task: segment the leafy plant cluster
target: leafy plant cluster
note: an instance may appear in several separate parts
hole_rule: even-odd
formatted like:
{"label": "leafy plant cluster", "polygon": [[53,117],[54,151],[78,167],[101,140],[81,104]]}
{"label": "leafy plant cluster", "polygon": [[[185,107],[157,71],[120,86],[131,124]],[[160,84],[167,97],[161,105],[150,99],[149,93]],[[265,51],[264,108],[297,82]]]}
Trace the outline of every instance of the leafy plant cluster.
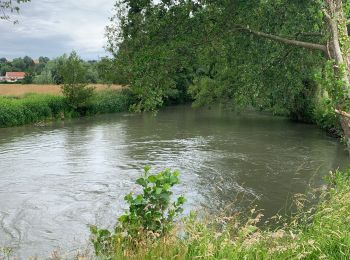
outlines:
{"label": "leafy plant cluster", "polygon": [[91,226],[92,240],[97,255],[103,257],[112,255],[116,244],[118,244],[125,250],[132,250],[136,248],[145,241],[156,240],[165,236],[171,231],[174,225],[174,220],[183,210],[182,206],[186,200],[182,195],[173,202],[171,197],[173,194],[171,188],[179,183],[179,174],[177,171],[173,172],[166,170],[154,175],[150,175],[150,167],[145,167],[143,176],[135,182],[142,187],[142,193],[137,195],[131,193],[126,196],[125,200],[129,206],[129,210],[123,215],[118,218],[118,223],[113,232],[103,229],[99,229],[95,226]]}
{"label": "leafy plant cluster", "polygon": [[68,104],[73,110],[78,112],[82,114],[86,113],[86,109],[88,104],[91,100],[94,94],[94,88],[87,85],[84,81],[87,71],[78,55],[73,51],[68,58],[66,62],[59,67],[60,74],[62,75],[63,81],[62,92],[65,97]]}

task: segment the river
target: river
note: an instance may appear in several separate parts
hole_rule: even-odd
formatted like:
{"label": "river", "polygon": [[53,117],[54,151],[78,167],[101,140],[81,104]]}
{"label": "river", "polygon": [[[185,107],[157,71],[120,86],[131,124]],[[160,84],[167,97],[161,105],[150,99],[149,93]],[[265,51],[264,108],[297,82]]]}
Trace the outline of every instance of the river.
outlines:
{"label": "river", "polygon": [[154,172],[167,167],[180,170],[182,183],[175,190],[175,194],[184,194],[187,199],[185,215],[192,209],[210,212],[247,210],[251,204],[256,206],[268,217],[280,212],[288,213],[290,201],[294,194],[306,192],[323,184],[323,176],[338,167],[343,168],[350,163],[348,155],[340,143],[312,125],[294,123],[283,118],[251,112],[238,114],[217,109],[192,109],[186,105],[164,109],[155,117],[151,114],[138,114],[122,113],[51,123],[45,126],[30,126],[0,129],[0,246],[11,247],[19,259],[37,255],[41,257],[48,256],[54,250],[69,253],[84,249],[88,243],[89,233],[88,224],[97,224],[103,227],[112,227],[117,217],[125,210],[124,195],[131,191],[137,191],[134,181],[139,177],[145,165],[151,165]]}

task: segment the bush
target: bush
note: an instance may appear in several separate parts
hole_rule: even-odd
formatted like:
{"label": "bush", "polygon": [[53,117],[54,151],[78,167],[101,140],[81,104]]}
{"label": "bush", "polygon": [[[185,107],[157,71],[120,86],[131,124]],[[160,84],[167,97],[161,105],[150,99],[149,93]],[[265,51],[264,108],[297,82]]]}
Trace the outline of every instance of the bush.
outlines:
{"label": "bush", "polygon": [[59,67],[59,71],[63,78],[64,85],[62,87],[62,92],[66,99],[69,106],[71,106],[73,109],[81,114],[84,114],[89,103],[94,93],[94,88],[88,86],[85,80],[87,73],[87,68],[83,65],[82,61],[76,53],[72,52],[68,59]]}
{"label": "bush", "polygon": [[138,185],[142,186],[143,190],[142,194],[137,195],[129,194],[125,197],[125,201],[129,204],[129,211],[117,219],[119,220],[113,234],[107,230],[101,230],[94,226],[90,228],[93,235],[92,241],[95,249],[96,255],[102,257],[107,257],[113,254],[115,244],[120,243],[121,248],[129,248],[134,249],[140,243],[145,240],[151,239],[151,240],[163,237],[172,230],[175,217],[183,211],[182,206],[185,202],[185,198],[181,196],[177,198],[174,202],[171,202],[172,191],[170,189],[175,185],[179,183],[179,173],[166,170],[155,175],[150,175],[149,171],[151,167],[145,167],[144,176],[135,181]]}

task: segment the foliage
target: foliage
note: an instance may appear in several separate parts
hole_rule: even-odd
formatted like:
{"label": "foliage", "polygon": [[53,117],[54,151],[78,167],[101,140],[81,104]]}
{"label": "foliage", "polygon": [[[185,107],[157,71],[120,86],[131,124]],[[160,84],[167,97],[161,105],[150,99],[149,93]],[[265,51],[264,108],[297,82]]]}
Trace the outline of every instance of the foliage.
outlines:
{"label": "foliage", "polygon": [[[67,103],[65,98],[61,96],[44,95],[36,94],[30,94],[20,98],[4,97],[0,97],[0,128],[35,123],[42,121],[67,118],[79,116]],[[127,111],[132,101],[132,98],[128,92],[114,91],[111,90],[107,91],[102,91],[93,96],[91,103],[86,109],[86,114],[90,115],[106,113],[119,112]]]}
{"label": "foliage", "polygon": [[[39,59],[34,61],[31,57],[28,56],[16,58],[10,61],[5,58],[0,58],[0,76],[4,76],[8,72],[23,72],[30,73],[33,78],[33,83],[38,84],[56,84],[58,85],[63,84],[63,79],[59,68],[67,62],[68,56],[65,54],[50,60],[48,57],[39,57]],[[124,84],[125,80],[117,72],[115,74],[114,61],[108,58],[101,58],[101,60],[89,60],[87,61],[81,60],[81,63],[86,71],[83,82],[89,84],[101,83],[112,84]]]}
{"label": "foliage", "polygon": [[34,81],[35,84],[62,84],[63,82],[63,78],[59,70],[60,66],[64,66],[63,65],[67,60],[67,55],[63,55],[61,56],[56,58],[52,60],[48,60],[44,65],[41,70],[42,71],[38,71]]}
{"label": "foliage", "polygon": [[1,58],[0,61],[0,76],[4,76],[7,72],[15,71],[13,72],[25,72],[29,73],[30,72],[36,74],[40,74],[43,68],[48,61],[48,58],[44,57],[40,57],[37,63],[30,57],[26,56],[22,58],[16,58],[11,61],[9,61],[5,58]]}
{"label": "foliage", "polygon": [[27,124],[37,122],[51,118],[60,117],[62,112],[63,115],[68,112],[65,102],[64,98],[59,96],[37,95],[32,94],[20,99],[12,98],[0,97],[0,127],[6,127]]}
{"label": "foliage", "polygon": [[113,234],[107,230],[99,229],[95,226],[91,227],[92,239],[97,256],[106,257],[113,252],[114,243],[121,243],[121,246],[136,246],[145,239],[158,239],[167,235],[173,228],[174,219],[183,211],[182,206],[185,202],[185,198],[181,196],[177,198],[173,203],[171,200],[172,192],[170,189],[175,185],[179,183],[178,172],[172,172],[168,169],[155,175],[150,174],[150,167],[145,167],[143,176],[135,182],[143,188],[143,193],[138,195],[128,194],[125,199],[129,206],[129,211],[117,219],[119,220]]}
{"label": "foliage", "polygon": [[26,84],[31,84],[33,83],[34,75],[32,72],[27,72],[25,75],[24,80],[23,78],[23,83]]}
{"label": "foliage", "polygon": [[[262,213],[251,209],[251,214],[246,217],[238,215],[228,217],[212,216],[200,219],[193,213],[182,221],[180,230],[175,229],[160,239],[154,240],[147,240],[135,247],[127,247],[118,240],[112,242],[113,249],[103,258],[118,259],[219,259],[348,259],[350,255],[350,170],[343,172],[335,172],[330,174],[328,189],[322,193],[318,206],[312,209],[304,208],[301,202],[302,198],[295,202],[300,206],[300,213],[289,220],[280,222],[280,227],[273,229],[269,229],[260,223],[262,217]],[[282,219],[279,215],[269,221],[275,222]]]}
{"label": "foliage", "polygon": [[[109,49],[115,57],[115,65],[116,73],[126,80],[127,84],[131,86],[131,91],[135,94],[137,102],[133,108],[137,111],[146,110],[154,110],[166,104],[171,100],[185,100],[187,88],[191,81],[191,75],[195,61],[195,57],[191,45],[195,45],[197,38],[181,33],[191,31],[188,27],[195,22],[188,19],[189,15],[196,11],[196,5],[190,2],[185,6],[168,1],[163,1],[158,4],[152,4],[151,1],[119,1],[115,4],[118,8],[116,16],[112,20],[114,24],[108,27],[107,33],[109,41]],[[183,1],[180,3],[185,5]]]}
{"label": "foliage", "polygon": [[322,98],[317,104],[317,105],[314,110],[314,114],[313,118],[314,118],[316,124],[329,133],[335,136],[340,136],[341,134],[341,129],[338,117],[334,110],[334,107],[332,102],[333,101],[328,98]]}
{"label": "foliage", "polygon": [[[156,3],[149,1],[116,1],[116,13],[107,31],[109,49],[114,56],[116,73],[124,75],[137,100],[134,110],[153,110],[165,105],[171,100],[189,100],[186,96],[188,89],[196,105],[224,103],[230,106],[252,106],[263,110],[278,111],[283,109],[285,114],[304,121],[312,121],[312,112],[314,108],[317,89],[313,76],[320,68],[325,60],[321,53],[313,52],[261,39],[235,29],[239,24],[278,35],[294,35],[299,40],[316,41],[325,41],[321,8],[319,4],[308,2],[272,1],[255,2],[247,1],[160,1]],[[302,32],[314,32],[309,35]]]}
{"label": "foliage", "polygon": [[96,114],[122,112],[127,110],[133,104],[134,100],[129,90],[116,91],[114,90],[107,90],[98,92],[93,96],[91,101],[88,105],[87,110],[88,115]]}
{"label": "foliage", "polygon": [[114,60],[111,59],[107,57],[103,57],[96,65],[99,80],[102,82],[112,84],[126,84],[127,82],[123,76],[118,73],[120,70],[115,68],[117,65]]}
{"label": "foliage", "polygon": [[[30,0],[1,0],[0,3],[0,20],[10,20],[10,16],[8,13],[8,12],[12,13],[16,12],[18,13],[20,9],[19,5],[23,3],[30,2]],[[17,23],[17,21],[14,21],[14,23]]]}
{"label": "foliage", "polygon": [[73,51],[65,63],[60,66],[59,69],[60,73],[62,76],[64,84],[62,87],[62,92],[66,99],[69,105],[76,111],[82,113],[85,109],[90,101],[94,93],[94,88],[87,85],[84,81],[86,77],[87,71],[78,55]]}
{"label": "foliage", "polygon": [[144,231],[161,236],[168,232],[172,227],[174,219],[182,210],[181,206],[185,201],[184,197],[180,197],[170,205],[172,193],[170,190],[173,186],[179,183],[179,175],[178,171],[172,172],[168,169],[156,175],[150,175],[149,170],[151,168],[146,166],[144,176],[136,181],[137,184],[143,187],[143,194],[135,196],[131,193],[124,198],[129,205],[129,211],[118,219],[120,225],[116,228],[120,232],[126,232],[129,237],[137,238],[140,231]]}

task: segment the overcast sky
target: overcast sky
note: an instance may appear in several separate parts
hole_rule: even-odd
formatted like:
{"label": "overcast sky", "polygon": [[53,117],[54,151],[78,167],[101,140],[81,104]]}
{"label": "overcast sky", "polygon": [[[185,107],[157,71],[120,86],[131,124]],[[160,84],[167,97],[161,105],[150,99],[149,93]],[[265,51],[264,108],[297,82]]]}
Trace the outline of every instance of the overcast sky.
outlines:
{"label": "overcast sky", "polygon": [[76,50],[81,57],[85,59],[95,59],[107,55],[103,47],[106,42],[104,35],[105,26],[109,23],[108,18],[112,15],[112,11],[115,0],[31,0],[31,3],[23,4],[20,15],[15,17],[20,23],[15,25],[10,22],[0,20],[0,57],[13,58],[27,55],[37,59],[40,56],[46,56],[52,58]]}

